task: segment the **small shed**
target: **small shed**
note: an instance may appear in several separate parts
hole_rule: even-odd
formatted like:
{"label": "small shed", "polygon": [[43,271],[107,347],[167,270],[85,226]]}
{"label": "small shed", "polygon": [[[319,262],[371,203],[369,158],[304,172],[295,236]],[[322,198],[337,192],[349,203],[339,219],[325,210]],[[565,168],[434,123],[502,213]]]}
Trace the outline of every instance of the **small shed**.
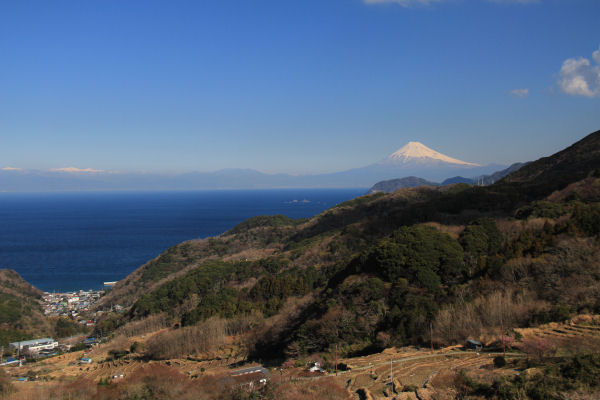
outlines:
{"label": "small shed", "polygon": [[314,372],[325,373],[326,371],[324,370],[319,362],[314,362],[308,370],[310,372]]}
{"label": "small shed", "polygon": [[466,348],[469,349],[473,350],[480,351],[483,349],[483,344],[480,342],[479,341],[470,339],[471,340],[467,340],[466,344]]}
{"label": "small shed", "polygon": [[98,342],[97,338],[93,337],[90,337],[83,340],[83,343],[87,345],[90,345],[98,343]]}
{"label": "small shed", "polygon": [[86,364],[90,364],[92,363],[92,359],[88,358],[82,358],[78,361],[80,361],[80,363]]}

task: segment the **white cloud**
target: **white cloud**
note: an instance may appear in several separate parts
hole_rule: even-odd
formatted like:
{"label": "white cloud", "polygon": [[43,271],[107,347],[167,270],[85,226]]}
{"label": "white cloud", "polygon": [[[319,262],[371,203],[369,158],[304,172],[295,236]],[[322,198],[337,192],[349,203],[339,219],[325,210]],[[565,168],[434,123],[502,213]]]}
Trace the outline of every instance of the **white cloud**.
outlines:
{"label": "white cloud", "polygon": [[592,57],[596,62],[596,63],[600,64],[600,47],[599,49],[595,51],[592,53]]}
{"label": "white cloud", "polygon": [[575,58],[569,58],[563,62],[560,72],[560,77],[558,84],[562,91],[567,94],[584,96],[589,97],[593,97],[600,96],[600,49],[593,52],[592,58],[595,62],[595,66],[589,59],[583,57]]}
{"label": "white cloud", "polygon": [[510,94],[515,96],[522,97],[527,97],[529,94],[529,89],[527,88],[518,88],[510,91]]}
{"label": "white cloud", "polygon": [[2,170],[7,171],[20,171],[23,169],[21,168],[6,166],[7,167],[3,167]]}
{"label": "white cloud", "polygon": [[58,172],[79,173],[98,173],[105,172],[102,170],[98,170],[90,168],[80,169],[82,168],[72,167],[66,167],[62,168],[56,168],[49,170],[52,172]]}

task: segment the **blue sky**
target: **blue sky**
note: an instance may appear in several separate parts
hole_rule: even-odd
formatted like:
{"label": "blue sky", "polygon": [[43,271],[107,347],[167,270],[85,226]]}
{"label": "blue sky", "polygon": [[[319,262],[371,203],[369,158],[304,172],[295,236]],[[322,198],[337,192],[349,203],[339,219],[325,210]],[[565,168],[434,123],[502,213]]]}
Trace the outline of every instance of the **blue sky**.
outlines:
{"label": "blue sky", "polygon": [[120,171],[209,171],[224,168],[252,168],[267,172],[313,173],[342,170],[375,162],[413,139],[450,156],[483,164],[531,160],[554,152],[600,128],[600,5],[597,0],[488,1],[484,0],[325,0],[87,1],[13,1],[0,2],[0,168],[48,169],[70,167]]}

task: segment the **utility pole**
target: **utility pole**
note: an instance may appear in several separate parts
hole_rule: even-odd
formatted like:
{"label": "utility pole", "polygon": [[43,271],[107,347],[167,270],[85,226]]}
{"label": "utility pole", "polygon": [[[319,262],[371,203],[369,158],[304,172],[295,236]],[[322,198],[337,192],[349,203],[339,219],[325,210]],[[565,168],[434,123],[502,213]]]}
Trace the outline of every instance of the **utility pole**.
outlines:
{"label": "utility pole", "polygon": [[503,323],[502,312],[500,316],[501,322],[501,340],[503,348],[503,356],[505,359],[506,355],[506,352],[504,336],[504,330]]}
{"label": "utility pole", "polygon": [[394,391],[393,374],[393,356],[391,356],[390,363],[390,381],[392,393]]}
{"label": "utility pole", "polygon": [[434,350],[432,338],[432,322],[430,322],[430,341],[431,351],[433,354]]}
{"label": "utility pole", "polygon": [[336,342],[335,349],[335,374],[337,377],[338,373],[338,345]]}

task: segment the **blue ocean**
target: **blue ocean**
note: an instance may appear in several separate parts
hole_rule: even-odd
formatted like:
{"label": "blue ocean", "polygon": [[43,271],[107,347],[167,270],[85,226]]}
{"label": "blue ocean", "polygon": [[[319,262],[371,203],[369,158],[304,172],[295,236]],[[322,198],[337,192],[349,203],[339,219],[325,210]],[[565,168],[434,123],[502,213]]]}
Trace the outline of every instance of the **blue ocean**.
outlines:
{"label": "blue ocean", "polygon": [[294,218],[310,217],[339,203],[364,194],[366,189],[279,189],[271,190],[192,191],[184,192],[107,192],[0,194],[0,268],[12,268],[31,284],[45,291],[68,291],[82,289],[100,289],[104,282],[120,280],[142,264],[158,255],[167,248],[185,240],[219,235],[251,216],[282,214]]}

